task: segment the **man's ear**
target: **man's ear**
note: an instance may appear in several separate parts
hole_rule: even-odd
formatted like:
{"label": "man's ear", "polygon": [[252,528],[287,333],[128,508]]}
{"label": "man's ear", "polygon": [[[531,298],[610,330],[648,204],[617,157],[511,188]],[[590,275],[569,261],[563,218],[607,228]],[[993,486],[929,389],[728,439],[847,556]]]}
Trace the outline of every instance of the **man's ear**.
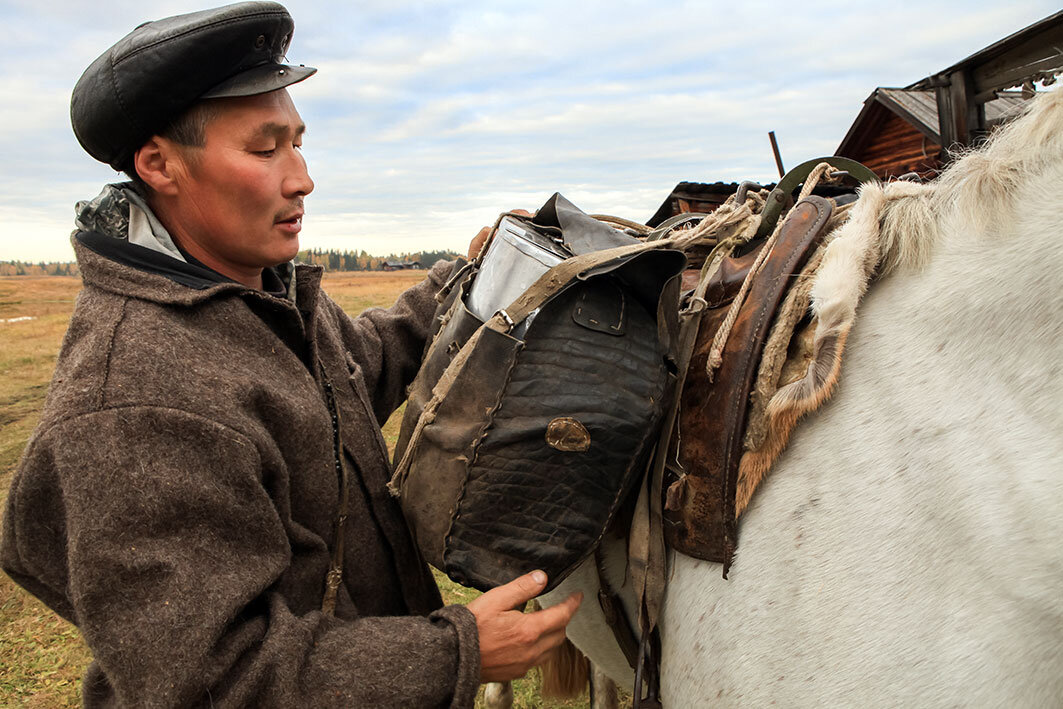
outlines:
{"label": "man's ear", "polygon": [[156,193],[171,196],[176,194],[178,186],[176,179],[184,167],[180,154],[168,140],[155,136],[146,141],[134,155],[134,167],[141,179]]}

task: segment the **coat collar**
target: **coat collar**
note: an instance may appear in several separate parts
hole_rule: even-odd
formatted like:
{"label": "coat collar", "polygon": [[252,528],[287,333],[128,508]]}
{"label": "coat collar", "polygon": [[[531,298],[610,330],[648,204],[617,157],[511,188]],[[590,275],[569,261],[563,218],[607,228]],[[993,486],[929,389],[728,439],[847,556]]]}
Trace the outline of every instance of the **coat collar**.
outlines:
{"label": "coat collar", "polygon": [[[81,231],[73,235],[72,242],[84,283],[115,294],[167,305],[192,306],[222,296],[244,294],[257,298],[276,300],[267,294],[231,280],[207,268],[174,259],[149,249],[98,233]],[[295,286],[288,291],[301,311],[312,312],[316,306],[322,268],[318,266],[284,264],[277,268],[286,271],[278,275]]]}

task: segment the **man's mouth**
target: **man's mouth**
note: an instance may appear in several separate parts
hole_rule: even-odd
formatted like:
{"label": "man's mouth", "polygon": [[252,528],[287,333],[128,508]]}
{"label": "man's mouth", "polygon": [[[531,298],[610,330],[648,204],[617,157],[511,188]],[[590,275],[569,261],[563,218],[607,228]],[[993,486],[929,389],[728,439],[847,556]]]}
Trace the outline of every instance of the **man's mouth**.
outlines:
{"label": "man's mouth", "polygon": [[296,232],[301,229],[301,223],[304,212],[301,210],[285,215],[283,215],[275,221],[275,224],[287,230]]}

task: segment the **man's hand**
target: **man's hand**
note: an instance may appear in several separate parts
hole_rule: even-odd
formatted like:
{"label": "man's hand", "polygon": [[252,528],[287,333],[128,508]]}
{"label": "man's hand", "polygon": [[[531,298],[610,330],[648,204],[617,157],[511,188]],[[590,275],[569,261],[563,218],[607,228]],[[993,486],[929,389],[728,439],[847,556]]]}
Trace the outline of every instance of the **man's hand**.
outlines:
{"label": "man's hand", "polygon": [[[468,258],[470,261],[478,255],[491,232],[493,227],[484,226],[476,235],[470,244],[468,252]],[[527,217],[535,216],[526,210],[520,209],[511,210],[512,213]]]}
{"label": "man's hand", "polygon": [[481,682],[500,682],[522,677],[531,667],[541,664],[552,650],[561,644],[565,637],[565,627],[581,603],[583,593],[574,593],[558,605],[532,613],[523,614],[519,608],[544,590],[547,580],[546,573],[535,571],[485,593],[466,605],[476,618],[481,658]]}
{"label": "man's hand", "polygon": [[468,251],[468,261],[474,259],[479,253],[491,232],[492,228],[488,226],[481,227],[481,229],[470,243]]}

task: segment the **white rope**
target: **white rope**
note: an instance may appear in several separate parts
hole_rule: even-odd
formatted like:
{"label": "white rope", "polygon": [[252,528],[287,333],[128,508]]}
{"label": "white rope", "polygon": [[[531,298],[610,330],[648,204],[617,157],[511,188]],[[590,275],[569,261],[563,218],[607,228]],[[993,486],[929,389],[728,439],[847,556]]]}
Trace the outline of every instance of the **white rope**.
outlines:
{"label": "white rope", "polygon": [[[715,372],[722,362],[724,349],[739,313],[755,278],[767,257],[773,249],[786,219],[780,218],[771,235],[764,245],[750,269],[723,322],[715,334],[709,354],[706,369],[710,382],[714,379]],[[835,169],[829,164],[824,162],[817,165],[806,180],[799,196],[798,202],[808,196],[821,179],[825,177],[829,180],[829,172]]]}

